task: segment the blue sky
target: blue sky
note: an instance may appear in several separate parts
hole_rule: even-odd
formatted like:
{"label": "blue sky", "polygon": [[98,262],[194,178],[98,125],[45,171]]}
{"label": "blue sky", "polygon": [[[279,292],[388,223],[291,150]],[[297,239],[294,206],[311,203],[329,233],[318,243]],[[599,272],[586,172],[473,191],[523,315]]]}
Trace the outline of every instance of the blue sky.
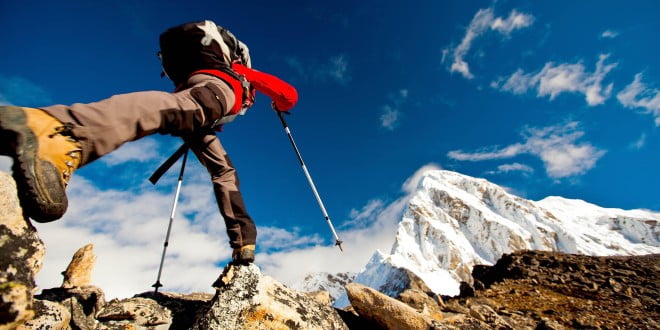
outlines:
{"label": "blue sky", "polygon": [[[348,245],[343,256],[331,247],[332,237],[286,137],[264,94],[247,115],[226,126],[219,136],[238,170],[245,201],[260,230],[258,261],[266,273],[290,283],[308,271],[360,270],[375,248],[389,249],[397,218],[421,170],[439,167],[487,179],[526,199],[538,200],[551,195],[581,199],[606,207],[660,209],[658,194],[660,158],[660,65],[657,60],[660,4],[656,1],[495,1],[417,1],[404,4],[399,1],[297,1],[293,2],[245,1],[238,4],[215,1],[183,2],[178,1],[52,2],[25,1],[0,3],[0,46],[0,103],[30,106],[92,102],[115,94],[146,90],[172,90],[170,81],[159,78],[158,35],[167,28],[188,21],[210,19],[229,29],[250,47],[254,68],[279,76],[297,87],[301,99],[287,120],[329,213]],[[180,143],[175,137],[155,136],[125,145],[114,153],[76,172],[69,188],[71,208],[62,221],[38,226],[49,250],[44,270],[39,280],[44,287],[54,285],[74,250],[88,242],[95,243],[99,259],[94,279],[117,296],[146,290],[154,281],[176,181],[176,169],[153,188],[145,179]],[[184,290],[208,288],[230,253],[206,172],[193,159],[188,167],[164,276],[165,289]],[[203,278],[194,286],[186,274]],[[9,160],[0,160],[5,169]]]}

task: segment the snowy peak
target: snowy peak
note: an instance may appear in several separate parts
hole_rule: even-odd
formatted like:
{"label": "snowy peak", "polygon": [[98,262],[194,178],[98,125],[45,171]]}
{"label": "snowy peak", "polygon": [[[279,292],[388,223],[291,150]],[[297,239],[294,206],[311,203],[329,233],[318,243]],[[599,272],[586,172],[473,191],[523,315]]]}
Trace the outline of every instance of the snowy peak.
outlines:
{"label": "snowy peak", "polygon": [[321,290],[327,291],[333,301],[335,300],[344,293],[344,286],[349,283],[352,282],[356,275],[355,273],[349,273],[351,272],[332,274],[325,272],[309,273],[300,281],[291,286],[292,288],[304,292],[311,292]]}
{"label": "snowy peak", "polygon": [[578,200],[570,200],[559,197],[549,197],[538,203],[509,194],[505,189],[490,182],[449,171],[433,170],[425,173],[412,196],[399,224],[395,242],[389,255],[377,251],[365,269],[356,276],[355,282],[378,288],[388,282],[393,269],[405,268],[418,276],[436,293],[448,295],[458,295],[460,281],[470,282],[472,266],[480,264],[492,264],[504,254],[520,250],[534,250],[557,251],[590,255],[630,255],[660,253],[659,231],[660,213],[641,210],[629,211],[603,208]]}
{"label": "snowy peak", "polygon": [[[540,206],[550,211],[560,219],[573,223],[581,224],[594,232],[582,231],[582,239],[594,241],[589,245],[610,244],[609,249],[622,252],[613,254],[620,255],[652,253],[657,253],[655,249],[648,250],[645,246],[660,247],[660,213],[646,210],[624,210],[616,208],[605,208],[580,200],[551,196],[535,203]],[[621,238],[633,245],[634,250],[630,252],[629,245],[617,245]],[[612,235],[611,239],[603,240],[593,232],[605,235]],[[586,244],[578,244],[578,249],[584,249]],[[606,255],[605,251],[599,255]]]}

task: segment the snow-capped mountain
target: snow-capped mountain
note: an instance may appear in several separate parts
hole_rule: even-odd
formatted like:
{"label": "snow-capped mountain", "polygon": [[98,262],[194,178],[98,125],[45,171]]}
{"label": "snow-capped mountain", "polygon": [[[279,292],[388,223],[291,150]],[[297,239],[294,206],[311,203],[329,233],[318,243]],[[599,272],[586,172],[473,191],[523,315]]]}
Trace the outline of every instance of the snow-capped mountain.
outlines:
{"label": "snow-capped mountain", "polygon": [[331,298],[334,301],[344,293],[344,286],[354,280],[356,273],[349,273],[351,272],[332,274],[325,272],[307,274],[302,281],[295,283],[291,288],[304,292],[308,292],[320,290],[328,291]]}
{"label": "snow-capped mountain", "polygon": [[[446,295],[458,295],[460,281],[471,282],[471,271],[473,266],[479,264],[494,264],[503,254],[524,249],[542,250],[591,255],[631,255],[660,253],[660,213],[642,210],[629,211],[618,209],[604,208],[579,200],[572,200],[559,197],[550,197],[537,202],[526,200],[508,193],[501,187],[482,179],[478,179],[450,171],[436,170],[426,172],[410,201],[399,224],[395,242],[389,254],[376,251],[367,265],[356,277],[354,281],[380,290],[394,297],[399,292],[388,292],[391,274],[397,274],[397,269],[404,268],[416,274],[436,293]],[[345,294],[336,301],[335,306],[342,307],[348,304]]]}

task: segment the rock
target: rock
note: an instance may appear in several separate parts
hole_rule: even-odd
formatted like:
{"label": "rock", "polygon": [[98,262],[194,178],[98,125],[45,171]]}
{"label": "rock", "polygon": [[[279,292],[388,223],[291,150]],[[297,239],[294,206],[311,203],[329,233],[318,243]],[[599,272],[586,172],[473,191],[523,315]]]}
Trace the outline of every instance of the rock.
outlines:
{"label": "rock", "polygon": [[430,294],[434,294],[432,290],[427,286],[423,280],[410,270],[403,268],[396,268],[391,271],[387,282],[377,290],[386,293],[392,297],[397,297],[402,292],[409,289],[413,289]]}
{"label": "rock", "polygon": [[171,311],[172,317],[172,323],[169,329],[191,329],[197,316],[198,310],[207,311],[209,303],[214,296],[213,294],[205,293],[199,293],[185,294],[166,292],[157,292],[150,291],[135,296],[153,300],[163,307]]}
{"label": "rock", "polygon": [[32,305],[32,292],[28,287],[23,284],[14,281],[0,284],[0,330],[13,329],[24,322],[33,318],[35,314]]}
{"label": "rock", "polygon": [[346,286],[347,294],[352,306],[360,316],[368,320],[383,329],[429,329],[433,323],[430,318],[419,313],[409,306],[402,302],[388,296],[373,289],[357,283],[351,283]]}
{"label": "rock", "polygon": [[[437,320],[441,320],[443,318],[442,313],[442,309],[440,304],[426,293],[418,290],[413,289],[409,289],[399,294],[399,300],[411,307],[412,307],[418,312],[422,314],[427,315],[433,319]],[[436,298],[441,301],[440,297]]]}
{"label": "rock", "polygon": [[331,305],[332,304],[332,300],[330,295],[328,291],[323,290],[319,290],[317,291],[309,292],[305,292],[306,296],[307,295],[316,301],[321,304],[327,305]]}
{"label": "rock", "polygon": [[71,315],[68,309],[64,306],[58,303],[46,300],[41,300],[35,299],[34,304],[35,312],[36,316],[32,319],[17,327],[17,330],[44,329],[71,329],[70,325]]}
{"label": "rock", "polygon": [[486,305],[472,305],[469,309],[470,316],[493,327],[497,329],[514,329],[505,321],[490,307]]}
{"label": "rock", "polygon": [[139,327],[149,327],[153,329],[169,329],[172,322],[172,316],[170,311],[151,299],[138,297],[120,300],[114,300],[110,302],[97,314],[96,318],[101,324],[101,329],[105,326],[111,328],[128,325]]}
{"label": "rock", "polygon": [[459,286],[459,292],[460,290],[459,296],[464,297],[473,297],[475,293],[475,291],[474,289],[469,283],[465,282],[461,282]]}
{"label": "rock", "polygon": [[538,324],[537,323],[536,330],[562,330],[566,329],[566,328],[557,322],[553,320],[543,318]]}
{"label": "rock", "polygon": [[92,273],[96,258],[93,252],[93,244],[88,244],[77,251],[72,258],[72,260],[65,271],[63,273],[64,278],[62,286],[64,288],[68,288],[89,286],[91,283]]}
{"label": "rock", "polygon": [[96,322],[95,316],[105,305],[105,294],[100,288],[93,286],[85,286],[87,287],[63,288],[55,288],[42,290],[41,294],[36,296],[36,298],[59,303],[67,308],[71,316],[71,324],[76,327],[82,329],[94,329]]}
{"label": "rock", "polygon": [[290,328],[309,329],[348,329],[337,312],[330,306],[321,304],[305,294],[290,289],[270,277],[261,275],[259,268],[255,264],[247,266],[237,266],[229,265],[214,285],[218,290],[207,309],[200,311],[200,316],[194,325],[193,329],[207,330],[212,329],[286,329]]}
{"label": "rock", "polygon": [[41,268],[45,250],[44,244],[38,236],[36,230],[29,221],[23,215],[17,195],[15,183],[11,175],[0,171],[0,327],[16,325],[31,318],[34,314],[32,307],[32,293],[35,287],[34,278]]}
{"label": "rock", "polygon": [[439,322],[440,324],[433,329],[472,329],[477,330],[486,329],[490,329],[492,328],[483,322],[464,314],[457,314],[446,318]]}

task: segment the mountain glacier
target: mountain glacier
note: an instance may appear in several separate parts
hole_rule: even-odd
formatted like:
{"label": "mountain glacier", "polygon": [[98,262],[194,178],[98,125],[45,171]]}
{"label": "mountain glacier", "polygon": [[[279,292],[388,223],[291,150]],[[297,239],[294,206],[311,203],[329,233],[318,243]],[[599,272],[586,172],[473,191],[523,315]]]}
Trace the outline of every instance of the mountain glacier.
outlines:
{"label": "mountain glacier", "polygon": [[[627,210],[604,208],[579,200],[573,200],[560,197],[551,197],[535,202],[509,194],[504,188],[484,180],[445,170],[433,170],[425,173],[409,202],[398,227],[395,242],[389,255],[377,250],[364,268],[353,280],[395,297],[399,292],[391,292],[389,282],[396,278],[395,274],[402,268],[409,270],[421,278],[433,292],[444,295],[458,295],[460,281],[471,282],[471,272],[474,265],[483,264],[492,265],[505,253],[526,249],[551,251],[598,256],[611,255],[634,255],[660,253],[660,213],[646,210]],[[344,293],[334,304],[338,307],[348,306],[348,301]]]}

